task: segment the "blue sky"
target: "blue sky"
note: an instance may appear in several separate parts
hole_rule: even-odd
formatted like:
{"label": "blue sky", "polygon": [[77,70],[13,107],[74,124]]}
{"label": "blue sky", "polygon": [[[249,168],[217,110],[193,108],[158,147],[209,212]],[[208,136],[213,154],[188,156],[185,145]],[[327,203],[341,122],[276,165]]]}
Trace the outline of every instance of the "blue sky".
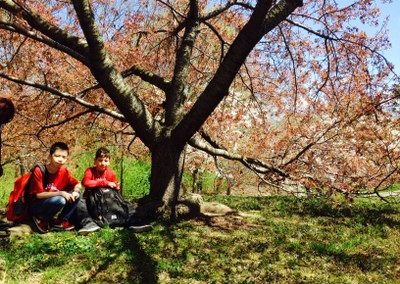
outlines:
{"label": "blue sky", "polygon": [[[391,0],[392,3],[381,3],[384,2],[389,2],[390,0],[373,0],[375,7],[379,7],[381,10],[381,17],[380,25],[382,25],[386,17],[390,18],[389,19],[387,24],[388,36],[392,46],[391,48],[385,51],[382,51],[383,55],[394,65],[395,72],[400,75],[400,14],[400,0]],[[381,27],[375,28],[368,25],[364,25],[357,21],[356,25],[361,29],[372,35],[376,33]],[[343,7],[355,2],[357,0],[337,0],[338,5]]]}
{"label": "blue sky", "polygon": [[395,65],[396,74],[400,74],[400,0],[393,0],[393,2],[388,4],[380,4],[382,12],[382,16],[389,16],[388,30],[389,34],[389,38],[392,44],[392,48],[389,50],[384,52],[384,54],[388,59],[390,61]]}

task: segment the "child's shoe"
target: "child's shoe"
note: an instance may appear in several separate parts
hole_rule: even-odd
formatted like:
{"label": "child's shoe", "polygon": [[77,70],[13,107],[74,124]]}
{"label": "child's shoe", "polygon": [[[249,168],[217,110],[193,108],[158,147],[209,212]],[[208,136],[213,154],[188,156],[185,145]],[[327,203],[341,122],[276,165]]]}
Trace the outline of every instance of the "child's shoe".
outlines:
{"label": "child's shoe", "polygon": [[60,230],[69,231],[74,229],[75,227],[71,222],[65,219],[58,219],[52,224],[52,228],[54,228],[56,230]]}
{"label": "child's shoe", "polygon": [[36,226],[37,231],[41,233],[44,233],[48,232],[49,228],[49,222],[47,220],[37,217],[32,217],[33,221]]}

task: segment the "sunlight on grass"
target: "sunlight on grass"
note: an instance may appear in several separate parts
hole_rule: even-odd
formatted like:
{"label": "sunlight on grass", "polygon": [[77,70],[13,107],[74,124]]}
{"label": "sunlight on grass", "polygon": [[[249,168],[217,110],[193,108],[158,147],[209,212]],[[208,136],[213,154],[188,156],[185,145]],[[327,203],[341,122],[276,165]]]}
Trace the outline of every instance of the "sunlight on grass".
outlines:
{"label": "sunlight on grass", "polygon": [[140,234],[135,234],[125,229],[105,229],[87,236],[78,236],[72,232],[31,235],[1,246],[0,257],[6,262],[7,283],[84,283],[90,279],[90,283],[305,283],[396,283],[400,277],[400,247],[398,241],[400,237],[399,220],[400,206],[384,204],[377,201],[358,201],[349,206],[333,207],[325,200],[299,200],[288,197],[243,198],[231,197],[218,197],[219,200],[245,213],[242,217],[243,225],[235,227],[211,227],[198,220],[185,221],[175,224],[157,224],[153,231]]}

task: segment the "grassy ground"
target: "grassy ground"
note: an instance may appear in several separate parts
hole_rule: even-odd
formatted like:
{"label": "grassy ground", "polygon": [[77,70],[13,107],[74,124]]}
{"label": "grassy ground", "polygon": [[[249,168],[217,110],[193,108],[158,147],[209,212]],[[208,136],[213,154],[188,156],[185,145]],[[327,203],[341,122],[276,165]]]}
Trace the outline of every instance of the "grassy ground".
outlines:
{"label": "grassy ground", "polygon": [[79,236],[72,232],[37,234],[2,242],[0,248],[0,267],[5,275],[4,283],[341,283],[400,283],[400,205],[389,205],[376,200],[357,200],[354,204],[338,206],[334,203],[321,199],[302,201],[289,197],[219,197],[219,201],[241,211],[245,216],[231,216],[215,218],[211,220],[184,221],[177,224],[156,224],[153,231],[139,234],[135,234],[125,229],[105,229],[87,236]]}

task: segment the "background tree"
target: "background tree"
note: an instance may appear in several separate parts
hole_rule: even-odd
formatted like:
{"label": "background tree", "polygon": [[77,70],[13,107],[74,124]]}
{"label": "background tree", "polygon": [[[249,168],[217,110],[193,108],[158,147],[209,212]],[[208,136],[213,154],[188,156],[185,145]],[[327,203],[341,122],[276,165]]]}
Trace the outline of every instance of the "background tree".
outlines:
{"label": "background tree", "polygon": [[[398,97],[390,89],[389,81],[399,79],[391,71],[391,66],[379,52],[389,44],[383,31],[370,38],[352,23],[357,19],[375,26],[379,11],[371,0],[360,0],[345,6],[328,0],[300,2],[295,0],[242,2],[238,1],[209,2],[205,1],[77,1],[24,1],[0,0],[1,57],[3,85],[2,91],[16,99],[20,122],[25,125],[7,138],[14,141],[18,134],[34,148],[42,148],[41,143],[48,144],[56,138],[74,143],[82,134],[82,128],[94,123],[102,128],[101,137],[107,137],[107,132],[127,134],[125,143],[137,136],[152,154],[151,193],[141,201],[152,208],[167,209],[179,199],[185,147],[189,144],[210,154],[238,161],[255,172],[266,182],[276,184],[288,180],[313,188],[350,192],[365,186],[371,186],[368,170],[374,169],[374,185],[379,186],[397,174],[396,126],[398,121],[390,115],[387,105]],[[374,147],[360,147],[369,140]],[[389,167],[382,157],[390,160]]]}

